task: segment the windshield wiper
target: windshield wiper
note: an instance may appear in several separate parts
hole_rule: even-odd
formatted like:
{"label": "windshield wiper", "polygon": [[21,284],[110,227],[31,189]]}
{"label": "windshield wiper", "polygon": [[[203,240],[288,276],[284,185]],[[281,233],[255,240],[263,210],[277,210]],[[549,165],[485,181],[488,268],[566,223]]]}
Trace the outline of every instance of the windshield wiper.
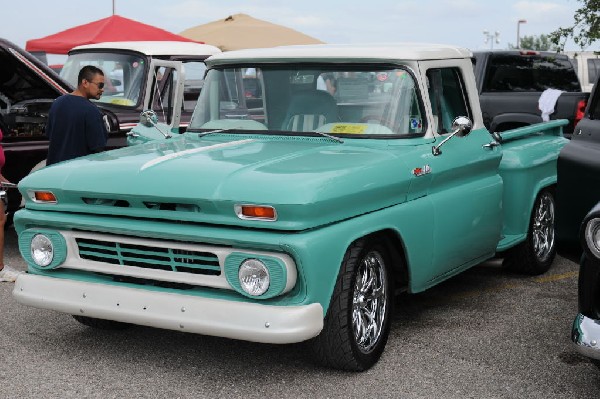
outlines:
{"label": "windshield wiper", "polygon": [[199,138],[211,134],[215,133],[228,132],[237,129],[216,129],[218,130],[213,130],[205,132],[199,133],[198,136]]}
{"label": "windshield wiper", "polygon": [[[235,131],[240,131],[240,129],[234,129],[228,128],[230,129],[218,129],[200,133],[198,133],[198,138],[202,137],[215,133],[219,133]],[[336,137],[326,133],[318,131],[310,131],[306,133],[315,133],[326,138],[328,138],[335,141],[340,143],[344,143],[344,140],[338,137]],[[262,131],[256,131],[253,133],[260,134],[269,134]]]}
{"label": "windshield wiper", "polygon": [[311,131],[312,133],[316,133],[324,137],[331,139],[340,143],[344,143],[344,140],[340,138],[323,132],[317,131]]}

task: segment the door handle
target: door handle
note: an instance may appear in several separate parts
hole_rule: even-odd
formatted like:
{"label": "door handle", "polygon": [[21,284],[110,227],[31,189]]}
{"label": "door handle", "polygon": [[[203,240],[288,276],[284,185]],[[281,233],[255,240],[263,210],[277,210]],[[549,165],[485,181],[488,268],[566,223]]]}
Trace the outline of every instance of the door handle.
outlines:
{"label": "door handle", "polygon": [[485,144],[481,147],[492,150],[491,149],[495,148],[494,147],[500,146],[500,143],[496,141],[492,141],[492,142]]}

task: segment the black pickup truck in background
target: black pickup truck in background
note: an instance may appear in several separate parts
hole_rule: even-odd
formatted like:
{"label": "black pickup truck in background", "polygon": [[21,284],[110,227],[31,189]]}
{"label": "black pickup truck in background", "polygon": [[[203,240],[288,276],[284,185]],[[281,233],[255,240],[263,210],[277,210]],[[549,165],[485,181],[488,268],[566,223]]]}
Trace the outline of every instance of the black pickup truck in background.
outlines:
{"label": "black pickup truck in background", "polygon": [[557,163],[556,220],[557,240],[562,243],[580,245],[579,232],[585,216],[600,200],[600,89],[597,82],[592,91],[587,108],[582,119],[577,125],[571,140],[561,150]]}
{"label": "black pickup truck in background", "polygon": [[497,132],[541,122],[542,118],[538,102],[541,95],[546,89],[555,89],[563,91],[556,103],[554,110],[549,119],[568,119],[569,123],[563,130],[564,136],[570,138],[577,123],[583,116],[589,94],[581,91],[581,86],[574,67],[566,55],[549,52],[542,52],[526,50],[496,50],[492,51],[473,51],[474,69],[484,123],[488,130]]}
{"label": "black pickup truck in background", "polygon": [[562,148],[557,161],[556,210],[556,238],[561,248],[572,252],[574,248],[580,264],[578,282],[578,312],[572,324],[571,339],[578,353],[588,356],[600,369],[600,320],[600,85],[600,76],[595,83],[583,118],[577,125],[571,140]]}

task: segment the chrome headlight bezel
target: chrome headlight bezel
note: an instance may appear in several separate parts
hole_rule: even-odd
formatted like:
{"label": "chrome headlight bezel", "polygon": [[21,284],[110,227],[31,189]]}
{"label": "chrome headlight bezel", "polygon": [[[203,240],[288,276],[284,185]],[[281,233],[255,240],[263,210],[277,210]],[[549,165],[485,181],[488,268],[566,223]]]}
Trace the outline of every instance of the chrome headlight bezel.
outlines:
{"label": "chrome headlight bezel", "polygon": [[[239,251],[233,251],[225,258],[224,267],[224,273],[228,283],[235,291],[244,296],[253,299],[263,300],[276,297],[290,291],[296,286],[297,276],[296,267],[292,258],[284,254],[266,253]],[[265,266],[269,274],[269,285],[266,291],[261,295],[251,295],[243,288],[240,279],[240,267],[246,262],[251,260],[259,261]]]}
{"label": "chrome headlight bezel", "polygon": [[584,227],[584,236],[585,244],[587,248],[589,253],[598,259],[600,259],[600,217],[594,217],[587,221]]}
{"label": "chrome headlight bezel", "polygon": [[[65,238],[59,231],[42,228],[32,228],[19,233],[18,239],[20,252],[30,268],[47,271],[58,268],[65,262],[67,255],[67,246]],[[42,266],[35,261],[32,251],[32,239],[39,234],[45,236],[52,244],[52,250],[53,254],[51,262],[45,266]]]}

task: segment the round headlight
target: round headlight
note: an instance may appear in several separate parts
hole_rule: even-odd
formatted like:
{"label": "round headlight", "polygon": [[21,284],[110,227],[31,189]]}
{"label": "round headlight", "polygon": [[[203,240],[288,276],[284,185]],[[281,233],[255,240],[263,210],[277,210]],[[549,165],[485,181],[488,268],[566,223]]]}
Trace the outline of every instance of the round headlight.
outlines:
{"label": "round headlight", "polygon": [[250,295],[255,296],[259,296],[265,293],[269,287],[270,281],[269,273],[267,267],[260,261],[256,259],[247,259],[241,265],[238,274],[239,281],[243,290]]}
{"label": "round headlight", "polygon": [[600,259],[600,218],[593,218],[588,221],[585,227],[585,237],[586,243],[591,253]]}
{"label": "round headlight", "polygon": [[46,236],[42,234],[36,234],[31,241],[31,254],[34,261],[38,266],[43,267],[48,266],[52,261],[54,257],[54,248],[52,243],[50,239]]}

